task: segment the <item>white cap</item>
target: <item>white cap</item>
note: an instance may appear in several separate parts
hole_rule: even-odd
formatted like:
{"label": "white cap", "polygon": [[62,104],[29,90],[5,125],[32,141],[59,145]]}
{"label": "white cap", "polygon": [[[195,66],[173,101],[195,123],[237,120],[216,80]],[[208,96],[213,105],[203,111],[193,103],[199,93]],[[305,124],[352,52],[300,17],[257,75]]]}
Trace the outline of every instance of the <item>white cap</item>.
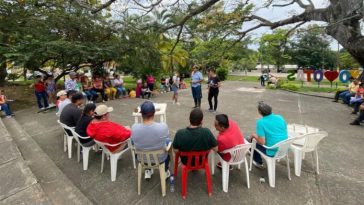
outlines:
{"label": "white cap", "polygon": [[67,92],[64,90],[59,91],[56,95],[58,97],[59,97],[63,95],[67,95]]}
{"label": "white cap", "polygon": [[95,114],[96,116],[100,116],[104,115],[113,111],[113,109],[114,108],[110,107],[107,106],[103,104],[98,106],[97,106],[95,110]]}

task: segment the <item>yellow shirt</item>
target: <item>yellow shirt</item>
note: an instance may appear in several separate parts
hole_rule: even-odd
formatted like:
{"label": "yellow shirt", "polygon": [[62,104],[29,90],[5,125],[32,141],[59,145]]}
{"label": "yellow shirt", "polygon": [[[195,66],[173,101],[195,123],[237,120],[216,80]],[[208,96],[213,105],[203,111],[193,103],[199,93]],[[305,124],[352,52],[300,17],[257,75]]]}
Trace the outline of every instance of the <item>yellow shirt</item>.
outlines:
{"label": "yellow shirt", "polygon": [[352,93],[356,93],[359,88],[359,84],[355,85],[356,84],[352,83],[349,85],[349,89],[348,90]]}

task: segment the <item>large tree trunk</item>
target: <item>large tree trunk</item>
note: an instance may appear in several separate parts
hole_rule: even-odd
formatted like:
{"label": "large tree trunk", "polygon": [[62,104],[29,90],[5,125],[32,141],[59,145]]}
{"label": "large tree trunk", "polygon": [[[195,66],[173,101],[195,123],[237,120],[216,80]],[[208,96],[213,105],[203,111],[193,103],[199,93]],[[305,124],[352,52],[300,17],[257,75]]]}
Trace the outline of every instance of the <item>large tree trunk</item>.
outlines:
{"label": "large tree trunk", "polygon": [[5,57],[4,59],[1,55],[0,57],[0,87],[3,87],[5,85],[6,81],[7,80],[5,80],[7,76],[6,64]]}

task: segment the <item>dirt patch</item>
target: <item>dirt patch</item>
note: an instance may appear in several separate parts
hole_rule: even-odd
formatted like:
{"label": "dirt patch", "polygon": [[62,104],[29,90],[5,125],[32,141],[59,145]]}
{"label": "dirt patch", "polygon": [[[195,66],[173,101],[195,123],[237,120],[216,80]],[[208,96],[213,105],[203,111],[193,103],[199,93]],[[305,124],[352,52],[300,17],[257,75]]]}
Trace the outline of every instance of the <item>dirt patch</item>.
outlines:
{"label": "dirt patch", "polygon": [[36,105],[36,101],[33,88],[29,88],[29,85],[20,85],[8,84],[8,85],[4,87],[0,87],[0,89],[6,90],[5,91],[4,95],[5,94],[8,99],[15,100],[14,102],[10,102],[11,109],[14,111],[21,110]]}

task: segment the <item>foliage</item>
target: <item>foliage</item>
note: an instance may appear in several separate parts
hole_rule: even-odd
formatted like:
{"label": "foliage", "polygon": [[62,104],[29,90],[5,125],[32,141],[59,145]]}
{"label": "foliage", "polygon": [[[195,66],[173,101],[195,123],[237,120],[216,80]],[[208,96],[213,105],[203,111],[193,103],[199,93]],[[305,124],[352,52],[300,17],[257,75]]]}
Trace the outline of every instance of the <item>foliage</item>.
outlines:
{"label": "foliage", "polygon": [[312,26],[305,30],[300,30],[297,34],[296,41],[291,43],[292,48],[291,51],[292,61],[298,64],[298,66],[307,67],[318,68],[316,69],[323,68],[332,68],[336,67],[336,56],[334,52],[330,48],[330,42],[325,35],[322,30],[316,26]]}
{"label": "foliage", "polygon": [[217,69],[216,72],[217,75],[221,81],[222,81],[226,80],[228,76],[228,71],[229,73],[228,69],[226,69],[222,67],[221,67]]}
{"label": "foliage", "polygon": [[355,68],[359,68],[360,66],[360,64],[345,50],[341,50],[339,56],[339,60],[340,68],[349,69]]}
{"label": "foliage", "polygon": [[295,84],[288,83],[284,83],[278,88],[285,90],[298,91],[299,89],[299,87]]}

